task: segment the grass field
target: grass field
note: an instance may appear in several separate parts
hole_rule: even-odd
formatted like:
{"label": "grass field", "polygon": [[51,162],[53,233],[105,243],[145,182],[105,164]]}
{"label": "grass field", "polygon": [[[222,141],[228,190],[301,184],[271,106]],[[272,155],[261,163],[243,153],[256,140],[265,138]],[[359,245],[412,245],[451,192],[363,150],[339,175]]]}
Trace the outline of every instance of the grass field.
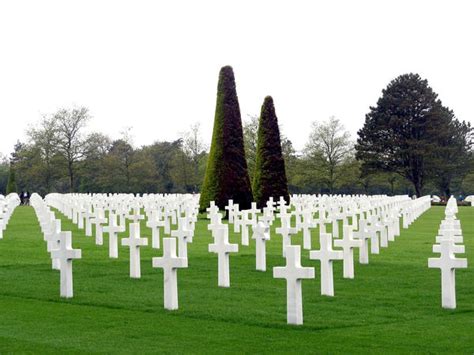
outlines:
{"label": "grass field", "polygon": [[[346,353],[365,352],[393,353],[423,352],[474,353],[474,208],[460,208],[458,216],[462,224],[469,268],[457,271],[457,310],[443,310],[440,305],[440,270],[427,268],[427,258],[437,256],[431,252],[444,207],[433,207],[423,215],[407,230],[378,255],[370,255],[370,265],[356,265],[354,280],[342,279],[342,262],[335,262],[335,297],[320,296],[319,262],[308,260],[308,251],[302,251],[302,266],[315,266],[317,279],[303,281],[304,326],[290,326],[286,324],[286,280],[272,278],[272,266],[285,265],[281,253],[281,237],[272,233],[272,241],[267,243],[267,273],[255,271],[254,243],[249,247],[240,247],[239,254],[231,254],[231,288],[217,288],[217,256],[206,251],[211,239],[204,220],[198,222],[194,242],[188,246],[189,268],[178,270],[179,296],[179,310],[171,312],[163,310],[163,272],[151,267],[151,256],[161,256],[162,250],[142,248],[142,278],[136,281],[129,278],[128,248],[120,247],[118,260],[109,259],[106,236],[104,246],[95,246],[93,238],[87,237],[63,217],[63,230],[73,230],[73,247],[82,249],[83,258],[73,262],[75,295],[71,301],[59,298],[59,272],[51,270],[51,262],[33,208],[18,206],[0,244],[0,352],[185,352],[198,353],[221,352],[342,352]],[[150,231],[142,225],[142,234],[150,236]],[[231,241],[237,242],[239,237],[231,233]],[[301,235],[292,242],[301,244]]]}

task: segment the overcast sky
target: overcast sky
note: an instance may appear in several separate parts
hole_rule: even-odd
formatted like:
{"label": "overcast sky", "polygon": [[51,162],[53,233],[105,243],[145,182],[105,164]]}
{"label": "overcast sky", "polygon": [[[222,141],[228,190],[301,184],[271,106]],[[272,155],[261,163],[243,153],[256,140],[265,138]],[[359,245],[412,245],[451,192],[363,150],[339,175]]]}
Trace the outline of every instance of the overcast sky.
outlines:
{"label": "overcast sky", "polygon": [[159,140],[174,140],[194,122],[200,122],[206,143],[211,139],[218,72],[222,65],[234,66],[242,117],[258,114],[265,95],[272,95],[283,131],[299,150],[306,142],[312,120],[326,120],[331,115],[340,118],[354,137],[370,106],[374,105],[389,81],[403,73],[416,72],[428,80],[443,102],[455,111],[457,117],[474,123],[473,89],[474,73],[474,7],[471,1],[260,1],[137,1],[42,1],[0,0],[0,153],[10,153],[16,140],[23,139],[25,129],[46,114],[65,106],[79,105],[88,107],[93,117],[89,125],[90,130],[99,130],[116,139],[125,127],[131,126],[136,146]]}

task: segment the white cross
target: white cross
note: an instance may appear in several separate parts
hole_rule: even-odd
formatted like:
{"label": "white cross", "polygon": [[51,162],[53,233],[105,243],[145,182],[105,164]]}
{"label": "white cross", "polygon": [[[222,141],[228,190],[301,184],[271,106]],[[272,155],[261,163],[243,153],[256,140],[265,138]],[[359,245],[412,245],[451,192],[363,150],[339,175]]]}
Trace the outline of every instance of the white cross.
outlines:
{"label": "white cross", "polygon": [[303,232],[303,248],[309,250],[311,249],[311,232],[310,228],[314,228],[316,225],[312,220],[312,213],[308,211],[303,213],[303,220],[300,224],[300,228],[302,228]]}
{"label": "white cross", "polygon": [[359,230],[353,233],[354,238],[358,239],[362,241],[362,246],[360,247],[359,254],[359,263],[362,264],[368,264],[369,262],[369,240],[371,236],[367,229],[367,222],[364,218],[359,221]]}
{"label": "white cross", "polygon": [[164,214],[164,233],[168,235],[170,235],[171,231],[171,224],[172,220],[171,213],[168,211],[167,210]]}
{"label": "white cross", "polygon": [[109,233],[109,258],[118,258],[118,233],[122,233],[125,232],[125,227],[117,225],[117,215],[113,213],[109,213],[109,225],[103,227],[104,232]]}
{"label": "white cross", "polygon": [[263,222],[258,222],[258,224],[253,227],[253,234],[252,239],[256,239],[256,270],[262,271],[266,271],[266,241],[270,239],[269,227]]}
{"label": "white cross", "polygon": [[124,238],[121,240],[122,246],[129,246],[130,250],[130,278],[141,278],[140,255],[140,246],[148,246],[148,239],[140,237],[140,223],[129,223],[130,234],[129,238]]}
{"label": "white cross", "polygon": [[176,230],[171,231],[171,236],[176,237],[178,240],[178,256],[183,258],[187,258],[187,243],[189,242],[190,230],[187,229],[187,222],[186,218],[181,217],[180,216],[178,225],[178,229]]}
{"label": "white cross", "polygon": [[373,219],[377,217],[372,216],[374,217],[371,217],[371,222],[369,223],[366,222],[365,225],[366,230],[370,237],[370,250],[372,254],[379,254],[380,252],[380,248],[379,237],[378,233],[379,229],[376,225],[375,219]]}
{"label": "white cross", "polygon": [[259,217],[259,220],[270,226],[272,225],[275,218],[272,212],[266,207],[267,208],[263,208],[263,215]]}
{"label": "white cross", "polygon": [[128,215],[127,214],[127,218],[133,222],[133,223],[137,223],[145,218],[145,216],[141,215],[140,212],[140,208],[138,207],[134,207],[133,210],[132,214]]}
{"label": "white cross", "polygon": [[151,229],[152,233],[152,248],[159,249],[160,247],[160,232],[159,227],[163,227],[164,226],[164,222],[160,220],[160,219],[156,211],[152,211],[150,218],[146,221],[146,226]]}
{"label": "white cross", "polygon": [[152,266],[155,268],[162,268],[164,275],[164,308],[170,310],[178,309],[178,300],[177,277],[177,268],[186,268],[188,264],[187,258],[179,257],[176,256],[176,239],[172,238],[163,238],[163,257],[152,257]]}
{"label": "white cross", "polygon": [[81,250],[76,249],[72,249],[72,245],[71,240],[72,235],[71,232],[60,232],[60,241],[58,249],[52,250],[51,254],[51,258],[59,260],[60,266],[60,296],[62,297],[69,298],[73,297],[73,285],[72,262],[73,259],[81,259]]}
{"label": "white cross", "polygon": [[285,250],[287,246],[291,245],[291,234],[295,234],[297,232],[296,228],[294,228],[290,227],[290,216],[281,216],[281,227],[275,229],[276,233],[282,235],[282,246],[283,256],[285,256]]}
{"label": "white cross", "polygon": [[87,211],[81,206],[78,211],[78,221],[77,225],[80,230],[84,229],[84,220]]}
{"label": "white cross", "polygon": [[241,232],[242,230],[241,237],[241,244],[245,246],[249,246],[249,232],[248,228],[249,226],[253,226],[255,224],[253,220],[248,217],[248,211],[243,212],[243,217],[241,223]]}
{"label": "white cross", "polygon": [[218,286],[223,287],[230,287],[229,257],[229,253],[234,252],[238,252],[238,244],[230,244],[228,241],[228,225],[225,224],[215,230],[214,244],[208,244],[209,252],[213,252],[218,254]]}
{"label": "white cross", "polygon": [[270,212],[272,215],[275,209],[276,202],[274,202],[273,197],[270,197],[266,204],[266,208],[267,207],[269,212]]}
{"label": "white cross", "polygon": [[331,234],[325,233],[320,233],[320,250],[314,251],[310,251],[309,258],[313,260],[320,260],[321,266],[321,295],[334,296],[333,273],[333,260],[339,260],[343,259],[343,255],[342,251],[334,251],[332,248],[332,238]]}
{"label": "white cross", "polygon": [[238,204],[234,204],[234,233],[239,233],[240,231],[241,223],[243,216],[243,212],[240,212],[239,210],[239,206]]}
{"label": "white cross", "polygon": [[205,210],[208,212],[207,218],[212,220],[213,217],[219,212],[219,208],[216,206],[214,201],[211,201],[210,203],[210,207]]}
{"label": "white cross", "polygon": [[332,237],[335,238],[339,238],[339,224],[338,217],[336,214],[332,216]]}
{"label": "white cross", "polygon": [[310,279],[315,278],[315,271],[313,267],[302,267],[301,264],[300,246],[288,246],[286,252],[286,266],[282,267],[273,267],[273,278],[284,278],[287,282],[287,323],[298,325],[303,324],[302,288],[301,279]]}
{"label": "white cross", "polygon": [[228,206],[225,207],[225,208],[228,212],[228,219],[229,223],[233,224],[234,220],[234,206],[233,201],[231,198],[228,202]]}
{"label": "white cross", "polygon": [[[47,249],[50,253],[54,250],[59,248],[60,246],[61,234],[61,220],[59,219],[53,219],[51,223],[51,228],[50,233],[45,234],[46,237],[47,235],[48,240],[47,245]],[[56,258],[52,258],[52,268],[56,270],[60,270],[60,260]]]}
{"label": "white cross", "polygon": [[455,268],[467,268],[467,259],[463,258],[456,258],[454,253],[464,253],[464,246],[454,245],[452,240],[448,239],[442,239],[439,245],[433,245],[433,252],[441,254],[439,258],[428,258],[428,268],[440,268],[441,272],[442,308],[455,309],[456,305],[455,276]]}
{"label": "white cross", "polygon": [[282,212],[286,213],[287,209],[286,200],[282,197],[284,196],[280,196],[280,198],[277,204],[278,204],[279,212],[282,213]]}
{"label": "white cross", "polygon": [[85,213],[85,235],[88,236],[92,236],[92,219],[94,216],[93,212],[89,209],[87,209]]}
{"label": "white cross", "polygon": [[251,205],[251,209],[250,209],[246,211],[252,215],[251,220],[254,221],[254,224],[257,223],[257,214],[260,213],[260,209],[257,208],[257,204],[256,202],[252,202]]}
{"label": "white cross", "polygon": [[210,220],[210,221],[207,227],[208,229],[208,230],[212,231],[222,225],[222,214],[218,213],[216,213]]}
{"label": "white cross", "polygon": [[107,223],[107,219],[105,218],[102,210],[98,209],[97,209],[94,216],[91,220],[91,223],[95,225],[96,236],[95,241],[96,245],[103,245],[103,228],[102,224],[103,224]]}
{"label": "white cross", "polygon": [[343,225],[343,238],[338,240],[334,240],[334,245],[343,249],[343,277],[353,279],[354,277],[354,267],[353,252],[353,248],[361,248],[363,244],[363,240],[353,240],[353,225]]}

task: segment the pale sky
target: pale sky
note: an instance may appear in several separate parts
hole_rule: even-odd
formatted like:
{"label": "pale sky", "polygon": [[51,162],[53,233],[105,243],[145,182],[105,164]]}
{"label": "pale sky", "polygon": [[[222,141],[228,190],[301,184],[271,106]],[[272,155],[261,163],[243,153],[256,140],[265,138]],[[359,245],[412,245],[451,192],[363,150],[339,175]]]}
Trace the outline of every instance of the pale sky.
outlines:
{"label": "pale sky", "polygon": [[362,125],[369,106],[373,106],[390,80],[403,73],[416,72],[428,80],[445,105],[453,109],[458,118],[474,123],[474,45],[474,1],[264,1],[260,0],[246,1],[101,1],[44,1],[0,0],[0,153],[9,154],[18,138],[23,139],[25,129],[45,115],[65,106],[79,105],[88,107],[93,117],[88,127],[116,138],[125,127],[132,126],[136,146],[159,140],[174,140],[194,122],[200,122],[205,142],[210,142],[213,123],[218,72],[222,65],[233,65],[242,115],[258,114],[265,95],[272,95],[283,133],[289,137],[297,149],[303,148],[308,136],[311,122],[324,120],[333,115],[340,119],[354,136]]}

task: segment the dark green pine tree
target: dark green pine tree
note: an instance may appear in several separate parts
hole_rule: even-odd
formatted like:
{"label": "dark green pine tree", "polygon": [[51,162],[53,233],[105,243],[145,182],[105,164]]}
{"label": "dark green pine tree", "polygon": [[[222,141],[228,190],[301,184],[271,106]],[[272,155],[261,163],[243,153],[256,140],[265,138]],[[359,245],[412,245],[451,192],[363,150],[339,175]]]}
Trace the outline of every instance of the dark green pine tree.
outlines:
{"label": "dark green pine tree", "polygon": [[288,189],[284,158],[283,160],[278,120],[275,111],[273,100],[271,96],[267,96],[262,106],[257,136],[257,142],[256,159],[253,183],[253,188],[254,198],[260,208],[264,207],[269,198],[272,197],[276,200],[283,196],[289,202],[289,198]]}
{"label": "dark green pine tree", "polygon": [[247,167],[244,148],[242,123],[233,70],[230,66],[225,66],[220,71],[219,76],[216,107],[212,140],[208,161],[200,198],[200,207],[201,211],[205,210],[213,200],[222,210],[231,198],[242,209],[250,208],[253,199]]}
{"label": "dark green pine tree", "polygon": [[16,182],[15,171],[12,164],[10,164],[10,167],[8,181],[6,188],[6,193],[7,195],[11,193],[17,192],[17,186]]}
{"label": "dark green pine tree", "polygon": [[362,172],[367,173],[381,171],[398,173],[412,183],[417,196],[421,196],[426,181],[430,179],[430,161],[442,148],[435,143],[440,139],[442,132],[449,129],[449,120],[445,120],[442,111],[442,105],[436,94],[428,85],[427,80],[423,80],[418,74],[406,74],[398,77],[391,82],[383,92],[375,107],[371,107],[370,112],[366,115],[364,127],[358,131],[358,138],[356,146],[356,158],[362,162]]}

